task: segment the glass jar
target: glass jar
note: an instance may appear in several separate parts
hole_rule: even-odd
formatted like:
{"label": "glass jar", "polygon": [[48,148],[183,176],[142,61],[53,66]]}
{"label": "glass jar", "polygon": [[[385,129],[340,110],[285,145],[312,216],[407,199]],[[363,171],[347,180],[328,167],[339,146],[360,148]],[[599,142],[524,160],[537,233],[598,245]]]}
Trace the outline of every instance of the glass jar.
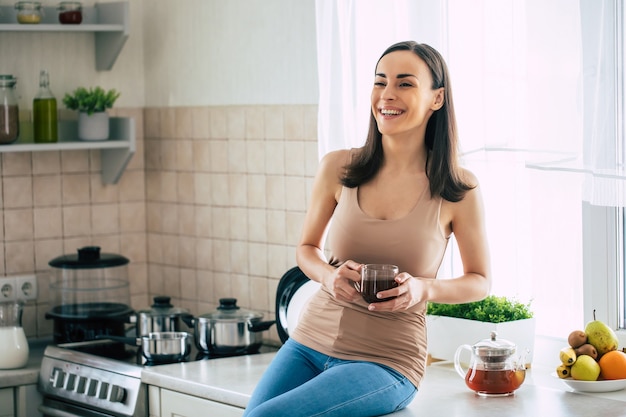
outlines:
{"label": "glass jar", "polygon": [[58,16],[60,24],[80,24],[82,21],[82,6],[81,2],[73,1],[64,1],[59,3],[58,9],[59,11],[59,16]]}
{"label": "glass jar", "polygon": [[13,75],[0,75],[0,144],[10,144],[17,140],[19,133],[19,112],[17,98],[15,94],[15,88],[17,80]]}
{"label": "glass jar", "polygon": [[37,24],[41,22],[42,16],[42,7],[40,2],[32,1],[20,1],[15,4],[15,8],[17,9],[17,19],[18,23],[23,24]]}

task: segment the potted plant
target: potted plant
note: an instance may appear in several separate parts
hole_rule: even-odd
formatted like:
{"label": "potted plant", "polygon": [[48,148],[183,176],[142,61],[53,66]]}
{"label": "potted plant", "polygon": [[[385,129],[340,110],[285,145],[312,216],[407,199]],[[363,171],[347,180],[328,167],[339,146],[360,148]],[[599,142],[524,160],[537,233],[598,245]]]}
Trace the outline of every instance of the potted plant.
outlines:
{"label": "potted plant", "polygon": [[75,110],[79,112],[78,127],[78,138],[84,140],[104,140],[108,139],[109,133],[109,117],[106,110],[112,108],[120,93],[113,89],[106,91],[100,87],[91,88],[79,87],[71,93],[66,93],[63,99],[64,105],[71,110]]}
{"label": "potted plant", "polygon": [[534,345],[535,320],[529,303],[523,303],[515,299],[499,296],[491,295],[480,301],[461,304],[449,304],[429,303],[427,309],[427,329],[429,354],[432,359],[453,360],[457,348],[464,344],[472,345],[480,340],[489,338],[491,331],[496,331],[499,338],[508,340],[516,344],[518,353],[525,354],[525,362],[527,366],[532,362]]}

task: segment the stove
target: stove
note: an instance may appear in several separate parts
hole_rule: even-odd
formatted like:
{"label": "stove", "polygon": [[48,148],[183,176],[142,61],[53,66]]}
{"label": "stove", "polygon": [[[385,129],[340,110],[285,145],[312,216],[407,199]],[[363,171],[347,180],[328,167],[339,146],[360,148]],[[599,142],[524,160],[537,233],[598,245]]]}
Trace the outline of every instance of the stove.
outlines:
{"label": "stove", "polygon": [[[141,383],[141,372],[144,367],[166,365],[162,363],[149,363],[143,356],[139,347],[127,346],[118,342],[103,340],[70,343],[48,346],[45,350],[39,376],[39,389],[44,399],[40,409],[44,416],[59,417],[87,416],[92,417],[131,417],[147,415],[148,399],[147,385]],[[208,360],[219,358],[199,351],[194,346],[191,353],[184,361]]]}

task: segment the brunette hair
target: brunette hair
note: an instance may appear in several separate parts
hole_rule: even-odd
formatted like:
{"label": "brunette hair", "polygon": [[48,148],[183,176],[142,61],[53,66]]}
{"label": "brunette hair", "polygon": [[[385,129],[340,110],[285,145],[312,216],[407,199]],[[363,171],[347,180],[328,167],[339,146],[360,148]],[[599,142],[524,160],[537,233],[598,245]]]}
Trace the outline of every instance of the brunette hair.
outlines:
{"label": "brunette hair", "polygon": [[[430,191],[432,196],[440,196],[448,201],[455,202],[462,200],[466,192],[476,186],[468,183],[462,177],[458,161],[458,142],[456,120],[452,98],[450,79],[446,63],[441,55],[431,46],[410,41],[403,41],[395,44],[386,49],[379,59],[376,66],[382,57],[394,51],[412,51],[428,65],[433,80],[432,89],[444,88],[444,99],[443,106],[432,114],[427,123],[425,135],[425,144],[427,149],[426,172],[429,182]],[[354,188],[369,181],[379,171],[383,158],[382,135],[378,129],[374,115],[370,114],[369,129],[365,144],[349,163],[344,167],[345,171],[341,181],[344,186]]]}

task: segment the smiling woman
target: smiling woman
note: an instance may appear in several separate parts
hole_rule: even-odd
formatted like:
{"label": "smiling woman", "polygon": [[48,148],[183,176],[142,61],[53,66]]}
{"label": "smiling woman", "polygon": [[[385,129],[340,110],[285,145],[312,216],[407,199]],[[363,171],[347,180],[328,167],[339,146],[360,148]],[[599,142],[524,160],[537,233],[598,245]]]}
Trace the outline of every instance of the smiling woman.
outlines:
{"label": "smiling woman", "polygon": [[[464,165],[480,177],[485,201],[487,232],[492,245],[493,293],[516,298],[524,302],[532,300],[538,334],[567,337],[563,329],[577,328],[584,324],[586,311],[583,301],[583,177],[571,173],[575,160],[582,160],[584,135],[582,85],[582,37],[598,32],[597,28],[582,32],[580,2],[553,0],[538,3],[518,2],[511,0],[479,3],[449,0],[445,1],[394,2],[394,7],[381,12],[382,2],[369,2],[367,7],[350,1],[351,7],[336,14],[329,8],[318,8],[318,59],[322,74],[335,74],[331,84],[320,77],[320,121],[331,120],[319,126],[320,156],[337,147],[360,146],[365,136],[358,132],[360,121],[349,127],[332,125],[333,115],[357,111],[354,119],[367,119],[368,111],[358,109],[358,97],[369,93],[366,70],[355,76],[353,69],[366,68],[368,46],[401,38],[412,38],[427,42],[440,49],[449,63],[454,87]],[[442,279],[458,274],[461,260],[453,237],[438,277]],[[340,66],[334,67],[332,47],[353,45],[355,53],[345,57]],[[384,26],[393,20],[396,33],[371,32],[371,25]],[[325,93],[336,92],[335,84],[344,86],[334,101],[324,102]],[[329,39],[328,29],[333,23],[339,38]],[[396,108],[380,115],[394,121]],[[559,303],[554,303],[554,294],[559,294]],[[407,17],[419,16],[419,23]],[[610,286],[605,293],[616,293]],[[347,24],[356,20],[360,25]]]}

